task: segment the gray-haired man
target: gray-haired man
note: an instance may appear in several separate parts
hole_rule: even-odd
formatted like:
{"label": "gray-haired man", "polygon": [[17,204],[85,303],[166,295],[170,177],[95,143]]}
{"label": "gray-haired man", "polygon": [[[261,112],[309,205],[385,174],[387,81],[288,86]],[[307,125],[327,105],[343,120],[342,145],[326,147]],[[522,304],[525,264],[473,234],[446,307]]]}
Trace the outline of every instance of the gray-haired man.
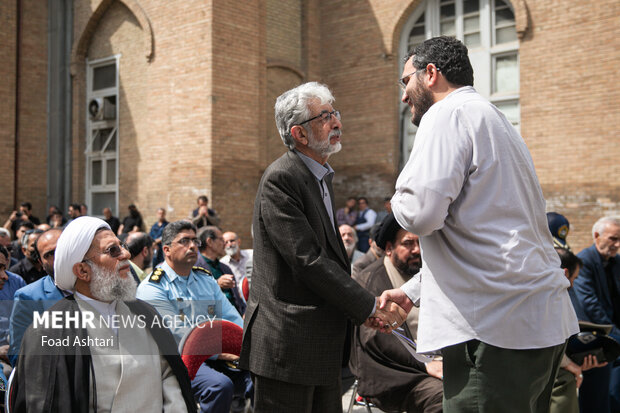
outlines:
{"label": "gray-haired man", "polygon": [[246,312],[241,366],[253,372],[255,383],[255,412],[341,412],[340,377],[341,367],[348,357],[343,351],[348,337],[348,320],[360,325],[373,315],[380,317],[384,324],[396,326],[404,321],[404,312],[392,303],[390,310],[375,312],[375,297],[351,279],[347,254],[336,227],[332,185],[333,170],[327,162],[328,157],[341,149],[341,130],[340,113],[333,108],[334,97],[325,85],[310,82],[287,91],[278,98],[275,105],[276,124],[288,151],[268,167],[260,182],[254,209],[254,265],[252,290]]}

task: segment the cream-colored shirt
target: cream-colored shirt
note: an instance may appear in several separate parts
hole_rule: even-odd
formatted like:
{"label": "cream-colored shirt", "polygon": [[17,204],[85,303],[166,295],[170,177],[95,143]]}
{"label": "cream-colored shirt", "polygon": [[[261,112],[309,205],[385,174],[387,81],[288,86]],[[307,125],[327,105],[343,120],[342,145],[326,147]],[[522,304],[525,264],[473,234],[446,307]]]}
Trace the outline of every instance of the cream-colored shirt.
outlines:
{"label": "cream-colored shirt", "polygon": [[[118,412],[187,412],[187,408],[177,379],[165,358],[160,355],[158,346],[146,328],[133,328],[117,323],[117,328],[111,328],[99,323],[99,313],[107,320],[111,320],[116,315],[126,319],[134,315],[123,302],[104,303],[76,293],[76,301],[81,311],[91,311],[95,313],[95,329],[87,327],[88,337],[92,339],[99,338],[100,345],[90,346],[97,393],[97,413]],[[93,394],[90,394],[90,412],[95,412]],[[110,327],[115,324],[108,321]]]}
{"label": "cream-colored shirt", "polygon": [[[544,199],[529,152],[522,138],[501,112],[471,87],[461,87],[433,105],[423,117],[417,132],[412,153],[397,181],[395,194],[391,202],[396,219],[402,227],[420,236],[423,262],[421,273],[421,298],[418,333],[418,351],[426,352],[474,339],[499,347],[514,349],[542,348],[562,343],[571,335],[579,331],[576,317],[567,292],[569,281],[564,277],[547,225]],[[410,281],[401,288],[412,297],[416,281]]]}

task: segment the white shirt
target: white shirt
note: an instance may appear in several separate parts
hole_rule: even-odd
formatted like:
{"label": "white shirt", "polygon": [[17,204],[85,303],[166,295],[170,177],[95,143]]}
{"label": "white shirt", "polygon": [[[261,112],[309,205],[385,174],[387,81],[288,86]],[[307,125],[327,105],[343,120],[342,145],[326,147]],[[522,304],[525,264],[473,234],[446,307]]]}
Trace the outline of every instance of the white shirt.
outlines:
{"label": "white shirt", "polygon": [[228,255],[227,255],[220,259],[220,262],[230,267],[235,278],[235,282],[241,297],[243,297],[243,291],[242,287],[244,278],[248,278],[249,283],[252,269],[253,249],[246,249],[244,250],[240,250],[240,257],[238,261]]}
{"label": "white shirt", "polygon": [[[395,194],[391,202],[396,219],[407,230],[419,235],[423,258],[418,346],[419,352],[427,352],[474,339],[499,347],[514,349],[543,348],[563,343],[569,336],[579,331],[576,317],[567,292],[569,284],[563,273],[547,224],[544,199],[529,152],[522,138],[496,107],[482,97],[471,87],[462,87],[433,105],[423,117],[419,127],[411,156],[397,181]],[[414,298],[415,281],[409,281],[402,288],[408,296]]]}

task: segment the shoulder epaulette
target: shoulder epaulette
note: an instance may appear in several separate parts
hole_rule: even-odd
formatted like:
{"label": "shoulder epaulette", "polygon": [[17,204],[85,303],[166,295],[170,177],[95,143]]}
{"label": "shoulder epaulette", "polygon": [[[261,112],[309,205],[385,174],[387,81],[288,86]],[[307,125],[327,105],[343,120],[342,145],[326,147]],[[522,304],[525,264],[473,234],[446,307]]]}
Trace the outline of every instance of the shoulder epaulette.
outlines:
{"label": "shoulder epaulette", "polygon": [[197,272],[200,273],[205,273],[208,275],[212,276],[212,274],[209,270],[202,267],[196,266],[195,265],[192,269]]}
{"label": "shoulder epaulette", "polygon": [[151,282],[158,283],[160,282],[162,277],[165,275],[165,272],[160,266],[153,271],[149,277],[149,281]]}

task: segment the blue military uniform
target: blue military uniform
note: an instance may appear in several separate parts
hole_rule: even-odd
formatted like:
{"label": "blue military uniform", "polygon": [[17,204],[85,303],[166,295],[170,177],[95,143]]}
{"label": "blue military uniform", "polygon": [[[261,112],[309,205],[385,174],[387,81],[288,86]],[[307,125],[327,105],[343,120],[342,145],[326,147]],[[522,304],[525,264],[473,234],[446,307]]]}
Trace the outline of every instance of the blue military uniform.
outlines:
{"label": "blue military uniform", "polygon": [[[216,311],[215,315],[219,318],[233,322],[242,327],[244,323],[235,307],[230,303],[209,271],[195,266],[187,277],[180,276],[169,266],[167,262],[163,262],[152,274],[141,282],[137,290],[137,298],[148,302],[155,307],[162,317],[171,316],[176,317],[180,316],[193,320],[200,316],[210,316],[215,304]],[[250,397],[253,390],[248,371],[236,371],[225,368],[220,361],[211,360],[201,366],[196,376],[192,382],[193,391],[200,404],[202,412],[229,412],[234,394],[241,393],[246,397]],[[190,327],[172,325],[171,330],[178,343]]]}

